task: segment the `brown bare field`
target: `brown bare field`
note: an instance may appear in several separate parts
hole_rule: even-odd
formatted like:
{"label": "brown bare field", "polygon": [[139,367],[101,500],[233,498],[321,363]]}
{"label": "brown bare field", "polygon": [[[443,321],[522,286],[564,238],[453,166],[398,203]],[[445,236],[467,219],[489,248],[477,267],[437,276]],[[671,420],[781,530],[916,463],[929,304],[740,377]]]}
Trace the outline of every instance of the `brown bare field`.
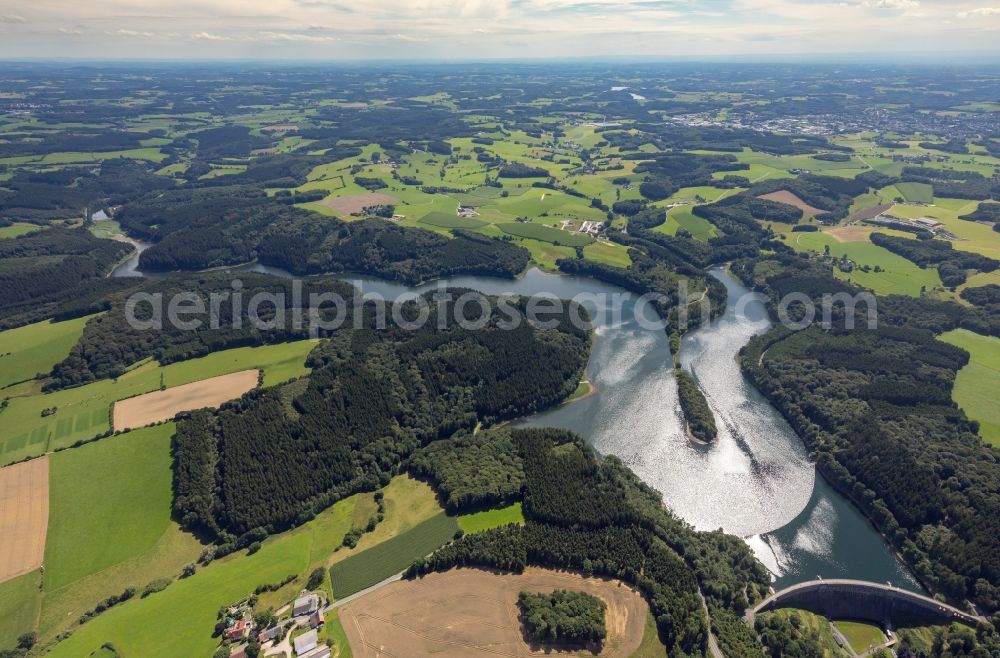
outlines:
{"label": "brown bare field", "polygon": [[841,243],[862,242],[868,241],[870,234],[875,230],[871,227],[858,225],[850,225],[832,229],[825,232]]}
{"label": "brown bare field", "polygon": [[114,406],[113,419],[113,429],[120,430],[141,427],[173,418],[177,413],[207,407],[217,407],[226,402],[237,398],[258,385],[259,370],[253,369],[207,379],[141,395],[116,402]]}
{"label": "brown bare field", "polygon": [[359,213],[366,207],[381,205],[393,205],[398,204],[398,199],[390,195],[381,193],[364,193],[323,199],[320,203],[332,209],[336,212],[347,215],[354,213]]}
{"label": "brown bare field", "polygon": [[873,218],[891,209],[896,204],[892,203],[889,203],[861,209],[852,214],[847,220],[852,222],[859,221]]}
{"label": "brown bare field", "polygon": [[801,209],[808,218],[826,212],[821,209],[811,206],[795,194],[786,190],[779,191],[763,195],[756,197],[763,199],[791,205]]}
{"label": "brown bare field", "polygon": [[[434,573],[420,579],[398,581],[349,603],[341,609],[340,617],[355,658],[423,658],[464,658],[482,655],[517,657],[548,655],[593,655],[623,658],[632,654],[641,645],[649,606],[639,592],[620,581],[600,578],[586,578],[579,574],[528,567],[523,574],[503,574],[477,569],[454,569],[444,573]],[[601,598],[607,605],[606,622],[608,637],[599,653],[534,646],[525,643],[516,600],[520,591],[549,592],[556,589],[582,591]]]}
{"label": "brown bare field", "polygon": [[5,467],[0,470],[0,583],[40,568],[44,557],[49,508],[49,465],[47,455],[39,458]]}

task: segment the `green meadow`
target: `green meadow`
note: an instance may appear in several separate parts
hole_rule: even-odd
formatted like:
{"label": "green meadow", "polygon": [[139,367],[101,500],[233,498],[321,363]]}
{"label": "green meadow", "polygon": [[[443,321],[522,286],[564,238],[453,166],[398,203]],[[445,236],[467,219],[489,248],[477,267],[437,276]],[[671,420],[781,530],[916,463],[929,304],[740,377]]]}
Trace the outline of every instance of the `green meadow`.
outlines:
{"label": "green meadow", "polygon": [[149,550],[166,531],[170,521],[172,495],[171,482],[171,438],[174,432],[174,423],[167,424],[133,431],[52,455],[50,459],[50,512],[45,559],[45,588],[49,591],[57,590],[85,576]]}
{"label": "green meadow", "polygon": [[868,623],[853,621],[836,621],[832,624],[844,635],[854,652],[859,655],[863,655],[870,647],[881,645],[886,641],[884,635],[879,627]]}
{"label": "green meadow", "polygon": [[969,417],[980,423],[980,436],[989,444],[1000,448],[1000,405],[996,404],[1000,397],[1000,338],[983,336],[964,329],[956,329],[943,334],[938,338],[969,352],[971,360],[957,375],[953,391],[953,398]]}
{"label": "green meadow", "polygon": [[471,534],[506,525],[513,524],[521,525],[525,521],[522,510],[522,504],[518,502],[504,508],[489,510],[458,516],[457,520],[459,528],[466,534]]}
{"label": "green meadow", "polygon": [[41,600],[40,588],[41,576],[39,572],[35,571],[0,583],[0,648],[10,648],[15,646],[19,636],[34,629],[36,619],[39,612]]}
{"label": "green meadow", "polygon": [[906,201],[918,203],[929,204],[934,202],[933,189],[931,185],[924,183],[901,182],[894,185]]}
{"label": "green meadow", "polygon": [[264,370],[264,386],[270,386],[309,372],[304,363],[307,355],[315,345],[314,341],[304,340],[289,343],[236,349],[213,353],[202,358],[161,366],[150,360],[141,364],[114,380],[104,380],[78,387],[37,395],[11,398],[6,408],[0,411],[0,444],[2,448],[0,463],[10,463],[31,456],[70,446],[79,441],[90,439],[107,431],[110,426],[110,406],[114,401],[159,389],[161,385],[170,387],[247,369],[258,368]]}
{"label": "green meadow", "polygon": [[23,223],[13,223],[12,225],[0,227],[0,239],[13,238],[30,233],[31,233],[40,229],[38,225]]}
{"label": "green meadow", "polygon": [[330,571],[333,593],[336,598],[345,598],[405,570],[416,560],[429,554],[452,539],[459,527],[456,519],[441,512],[409,530],[334,565]]}
{"label": "green meadow", "polygon": [[693,214],[691,206],[680,206],[668,210],[667,221],[654,229],[654,231],[664,233],[672,236],[677,234],[678,230],[682,228],[690,233],[693,238],[704,242],[718,234],[715,226],[706,220]]}
{"label": "green meadow", "polygon": [[497,225],[503,232],[514,236],[548,242],[558,246],[568,246],[573,247],[590,245],[594,240],[589,235],[575,233],[539,224],[520,222],[512,222]]}
{"label": "green meadow", "polygon": [[85,656],[111,641],[123,656],[176,656],[180,658],[211,655],[219,641],[212,635],[218,609],[250,594],[259,585],[279,582],[291,574],[306,575],[315,555],[333,552],[350,528],[353,508],[360,495],[340,501],[304,526],[265,541],[260,551],[250,556],[243,552],[226,557],[198,570],[193,576],[174,582],[163,591],[141,599],[137,598],[109,610],[76,630],[71,637],[55,646],[49,655],[55,658]]}
{"label": "green meadow", "polygon": [[48,374],[55,364],[66,358],[82,334],[87,322],[93,315],[61,322],[46,321],[0,332],[0,388],[22,381],[33,378],[38,374]]}
{"label": "green meadow", "polygon": [[421,218],[418,222],[441,228],[447,228],[474,229],[486,226],[487,223],[472,217],[459,217],[453,213],[451,214],[435,211]]}
{"label": "green meadow", "polygon": [[[845,256],[854,262],[856,266],[853,272],[845,273],[835,268],[834,272],[837,276],[882,295],[897,294],[912,296],[920,296],[922,287],[928,291],[943,286],[935,268],[922,269],[910,261],[868,241],[860,242],[840,242],[832,236],[823,232],[804,233],[787,233],[787,242],[798,251],[810,250],[823,253],[826,247],[830,247],[830,255],[839,258]],[[860,267],[866,265],[872,269],[868,272],[861,271]],[[879,272],[873,271],[877,265],[883,270]]]}

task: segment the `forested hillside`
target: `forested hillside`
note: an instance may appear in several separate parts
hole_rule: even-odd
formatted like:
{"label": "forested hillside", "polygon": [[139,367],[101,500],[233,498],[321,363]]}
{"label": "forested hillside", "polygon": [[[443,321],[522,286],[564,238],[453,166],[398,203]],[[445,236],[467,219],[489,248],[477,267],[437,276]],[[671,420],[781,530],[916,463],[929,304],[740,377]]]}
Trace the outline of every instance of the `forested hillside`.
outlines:
{"label": "forested hillside", "polygon": [[186,527],[210,534],[229,550],[250,540],[300,524],[341,496],[382,485],[415,448],[454,432],[527,414],[559,402],[574,390],[588,355],[588,335],[570,325],[569,307],[558,318],[558,328],[541,331],[524,322],[515,330],[501,330],[495,321],[478,331],[464,329],[450,316],[438,325],[440,306],[435,304],[429,321],[415,332],[398,328],[341,330],[309,357],[313,371],[307,380],[250,394],[214,414],[201,412],[179,423],[175,446],[175,511]]}
{"label": "forested hillside", "polygon": [[20,317],[36,318],[50,312],[60,304],[77,299],[94,289],[116,264],[133,249],[130,244],[96,238],[87,229],[72,229],[59,227],[37,232],[10,239],[0,239],[0,317],[12,325],[17,324]]}
{"label": "forested hillside", "polygon": [[490,464],[507,464],[492,471],[502,478],[505,471],[515,480],[523,468],[523,484],[520,489],[527,523],[523,526],[506,526],[462,538],[410,567],[410,577],[458,566],[484,566],[518,572],[530,565],[575,569],[587,574],[609,575],[637,585],[648,600],[661,637],[673,655],[692,655],[706,651],[709,629],[698,591],[714,606],[738,613],[765,593],[770,577],[744,544],[720,533],[696,533],[665,509],[659,495],[644,485],[615,457],[600,459],[580,438],[566,431],[544,429],[514,430],[501,429],[476,435],[477,454],[455,460],[451,452],[470,441],[462,436],[431,444],[413,456],[422,471],[433,473],[437,488],[449,495],[454,491],[450,483],[465,477],[464,500],[455,504],[458,509],[494,498],[491,482],[475,479],[475,474]]}
{"label": "forested hillside", "polygon": [[[923,581],[955,602],[969,598],[990,611],[1000,608],[1000,561],[994,547],[1000,529],[1000,462],[995,451],[985,446],[976,434],[977,428],[951,400],[956,372],[969,361],[967,352],[934,339],[935,334],[960,325],[965,312],[956,304],[909,298],[880,298],[878,329],[864,329],[868,309],[862,304],[858,309],[858,328],[845,330],[842,313],[830,332],[815,326],[795,333],[779,326],[751,341],[744,351],[741,364],[754,383],[786,417],[814,454],[821,472],[870,516]],[[810,279],[817,283],[808,293],[833,290],[832,274],[799,259],[771,260],[742,263],[737,270],[748,281],[777,299],[787,285],[801,291]]]}

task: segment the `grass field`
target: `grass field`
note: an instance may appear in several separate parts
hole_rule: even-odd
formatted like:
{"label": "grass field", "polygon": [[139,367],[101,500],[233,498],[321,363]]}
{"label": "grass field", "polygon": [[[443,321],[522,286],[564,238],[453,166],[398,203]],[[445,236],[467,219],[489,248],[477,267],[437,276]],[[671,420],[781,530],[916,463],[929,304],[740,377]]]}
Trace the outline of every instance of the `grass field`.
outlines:
{"label": "grass field", "polygon": [[[824,231],[810,233],[786,233],[786,242],[798,251],[813,250],[823,254],[825,248],[829,246],[831,255],[838,258],[845,255],[858,266],[850,273],[844,273],[837,269],[833,270],[837,276],[872,290],[878,294],[901,294],[911,296],[919,296],[922,288],[929,290],[943,286],[935,268],[922,269],[912,262],[868,241],[854,242],[841,242]],[[872,270],[866,273],[859,268],[867,264]],[[878,272],[874,271],[875,266],[879,266],[884,271]]]}
{"label": "grass field", "polygon": [[539,224],[524,222],[510,222],[508,223],[501,223],[497,225],[502,231],[510,235],[547,242],[559,246],[566,246],[573,247],[590,245],[594,240],[589,235],[575,233]]}
{"label": "grass field", "polygon": [[989,444],[1000,448],[1000,405],[996,404],[1000,396],[1000,339],[979,335],[964,329],[958,329],[942,334],[939,338],[944,341],[970,352],[971,360],[957,375],[953,391],[953,398],[969,417],[980,422],[980,436]]}
{"label": "grass field", "polygon": [[521,503],[519,502],[504,508],[491,510],[458,516],[457,520],[459,528],[466,534],[470,534],[510,524],[524,524],[524,518]]}
{"label": "grass field", "polygon": [[848,641],[855,653],[862,654],[869,649],[869,647],[880,645],[885,642],[885,637],[879,627],[867,623],[852,621],[836,621],[832,623],[844,636]]}
{"label": "grass field", "polygon": [[452,215],[442,212],[435,211],[421,218],[418,222],[442,228],[458,228],[473,229],[485,226],[487,223],[475,218],[460,217],[456,215]]}
{"label": "grass field", "polygon": [[219,642],[212,635],[218,609],[247,595],[258,585],[280,581],[290,574],[306,575],[314,555],[333,551],[349,529],[354,507],[361,495],[340,501],[300,528],[266,540],[260,551],[251,556],[243,552],[229,556],[199,569],[195,575],[175,582],[163,591],[143,599],[136,599],[109,610],[80,628],[69,638],[56,646],[49,655],[55,658],[76,658],[86,656],[106,642],[112,642],[123,656],[210,656]]}
{"label": "grass field", "polygon": [[57,590],[85,576],[149,550],[165,532],[170,522],[172,496],[171,481],[171,438],[174,432],[173,422],[158,426],[134,431],[52,455],[50,459],[50,515],[45,557],[45,586],[48,591]]}
{"label": "grass field", "polygon": [[902,182],[895,185],[896,188],[905,200],[911,202],[929,204],[934,202],[933,189],[931,185],[924,183]]}
{"label": "grass field", "polygon": [[517,243],[530,251],[532,261],[538,265],[542,270],[555,271],[558,269],[557,262],[559,259],[575,257],[575,251],[573,247],[555,245],[551,243],[527,239],[522,239]]}
{"label": "grass field", "polygon": [[13,238],[40,230],[39,226],[33,224],[21,223],[15,223],[9,226],[0,227],[0,239]]}
{"label": "grass field", "polygon": [[[115,380],[105,380],[79,387],[45,394],[12,398],[7,407],[0,412],[0,463],[10,463],[26,457],[69,446],[78,441],[92,438],[108,430],[110,405],[113,401],[160,389],[161,384],[168,387],[181,385],[219,375],[255,368],[264,369],[264,386],[272,385],[307,372],[303,362],[316,343],[309,340],[249,348],[240,348],[213,353],[202,358],[161,366],[151,362],[140,365]],[[55,408],[55,412],[42,416],[43,410]]]}
{"label": "grass field", "polygon": [[48,374],[54,365],[69,355],[71,349],[82,334],[85,325],[92,316],[55,323],[48,321],[0,332],[0,388],[32,378],[37,374]]}
{"label": "grass field", "polygon": [[14,647],[19,636],[34,629],[35,621],[39,611],[41,598],[39,590],[41,579],[40,573],[36,571],[7,581],[0,584],[0,648],[6,649]]}
{"label": "grass field", "polygon": [[407,531],[338,563],[332,567],[330,572],[334,597],[343,598],[362,590],[406,569],[414,561],[427,555],[453,538],[459,526],[455,519],[441,512]]}
{"label": "grass field", "polygon": [[643,635],[642,642],[639,647],[629,658],[662,658],[667,652],[665,645],[660,641],[655,619],[651,612],[648,613]]}
{"label": "grass field", "polygon": [[687,230],[693,238],[704,241],[717,235],[716,227],[706,220],[693,214],[691,207],[687,206],[680,206],[668,211],[667,221],[653,230],[670,235],[676,235],[679,228]]}
{"label": "grass field", "polygon": [[623,245],[601,241],[596,241],[584,248],[584,255],[585,259],[594,261],[617,267],[627,268],[631,263],[631,259],[628,253],[628,248]]}

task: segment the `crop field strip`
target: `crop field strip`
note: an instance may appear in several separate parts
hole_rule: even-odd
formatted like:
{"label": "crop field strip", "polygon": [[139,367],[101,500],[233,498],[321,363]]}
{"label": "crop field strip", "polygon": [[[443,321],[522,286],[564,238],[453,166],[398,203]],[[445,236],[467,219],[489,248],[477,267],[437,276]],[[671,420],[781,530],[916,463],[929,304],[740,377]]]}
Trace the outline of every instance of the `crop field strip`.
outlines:
{"label": "crop field strip", "polygon": [[259,370],[247,370],[214,377],[158,391],[148,393],[116,402],[113,411],[113,429],[117,431],[144,426],[171,419],[179,413],[207,407],[217,407],[226,402],[237,398],[256,387],[259,377]]}
{"label": "crop field strip", "polygon": [[36,570],[43,564],[49,513],[49,460],[45,456],[0,469],[0,583]]}

